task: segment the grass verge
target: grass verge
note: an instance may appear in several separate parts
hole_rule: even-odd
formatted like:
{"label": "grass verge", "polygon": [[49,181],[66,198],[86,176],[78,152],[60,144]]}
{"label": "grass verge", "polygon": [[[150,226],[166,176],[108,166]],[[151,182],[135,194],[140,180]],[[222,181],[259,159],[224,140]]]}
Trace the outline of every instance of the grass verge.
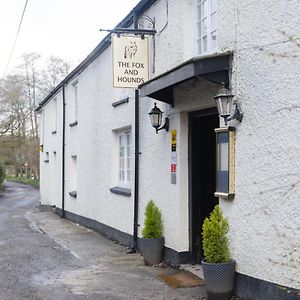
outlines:
{"label": "grass verge", "polygon": [[39,187],[40,184],[39,179],[34,179],[23,177],[6,177],[6,180],[11,182],[15,182],[31,185],[35,187]]}

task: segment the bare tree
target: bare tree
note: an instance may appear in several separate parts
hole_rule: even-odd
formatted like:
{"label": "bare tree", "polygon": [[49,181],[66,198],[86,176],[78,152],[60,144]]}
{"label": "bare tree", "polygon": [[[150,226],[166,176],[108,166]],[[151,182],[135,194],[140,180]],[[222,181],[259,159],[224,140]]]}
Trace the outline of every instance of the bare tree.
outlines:
{"label": "bare tree", "polygon": [[46,68],[42,71],[41,82],[41,93],[44,98],[50,92],[69,74],[70,68],[70,64],[61,58],[54,56],[49,56],[46,62]]}

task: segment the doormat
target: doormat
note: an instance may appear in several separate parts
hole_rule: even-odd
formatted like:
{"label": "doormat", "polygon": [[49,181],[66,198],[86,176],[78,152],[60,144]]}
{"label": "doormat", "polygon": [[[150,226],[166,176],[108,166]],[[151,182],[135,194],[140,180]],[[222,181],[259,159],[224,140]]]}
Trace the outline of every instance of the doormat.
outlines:
{"label": "doormat", "polygon": [[185,271],[175,273],[171,274],[163,274],[158,276],[165,282],[165,283],[174,288],[178,288],[191,287],[201,286],[205,285],[205,284],[204,280],[189,272]]}

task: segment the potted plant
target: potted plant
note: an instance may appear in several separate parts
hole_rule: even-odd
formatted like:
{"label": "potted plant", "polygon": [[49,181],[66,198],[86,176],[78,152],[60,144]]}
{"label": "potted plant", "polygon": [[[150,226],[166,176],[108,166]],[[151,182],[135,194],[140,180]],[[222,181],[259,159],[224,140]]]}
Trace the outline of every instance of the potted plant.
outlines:
{"label": "potted plant", "polygon": [[202,229],[203,242],[204,258],[202,262],[203,270],[208,296],[208,300],[214,300],[223,299],[221,300],[231,299],[234,287],[235,269],[235,261],[230,258],[229,241],[227,235],[229,228],[228,220],[223,217],[222,211],[219,205],[217,205],[209,217],[205,219]]}
{"label": "potted plant", "polygon": [[141,246],[141,251],[144,258],[145,265],[153,265],[158,264],[162,261],[163,257],[164,242],[163,231],[163,226],[161,212],[159,208],[155,204],[151,199],[147,205],[145,209],[145,216],[144,227],[142,231]]}

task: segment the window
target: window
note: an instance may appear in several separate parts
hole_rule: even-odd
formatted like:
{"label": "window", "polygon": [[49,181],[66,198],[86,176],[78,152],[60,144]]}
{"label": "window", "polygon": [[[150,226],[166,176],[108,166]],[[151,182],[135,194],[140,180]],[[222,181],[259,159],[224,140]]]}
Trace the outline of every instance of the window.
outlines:
{"label": "window", "polygon": [[76,82],[76,84],[74,86],[74,120],[77,121],[78,109],[78,82]]}
{"label": "window", "polygon": [[45,157],[44,161],[45,163],[49,163],[49,152],[45,152]]}
{"label": "window", "polygon": [[72,127],[78,124],[78,89],[78,80],[76,80],[76,81],[72,83],[73,91],[73,99],[70,99],[74,101],[72,102],[71,100],[71,105],[70,109],[71,115],[71,124],[70,122],[69,126]]}
{"label": "window", "polygon": [[218,51],[217,50],[217,0],[196,0],[196,42],[197,54],[206,54]]}
{"label": "window", "polygon": [[119,135],[119,186],[126,187],[130,187],[131,179],[131,154],[130,156],[131,150],[131,136],[130,132],[124,132],[120,134]]}
{"label": "window", "polygon": [[57,99],[55,99],[57,98],[53,99],[53,127],[52,134],[56,134],[57,132],[57,114],[58,113],[57,109],[58,111],[57,107],[58,103],[57,105]]}
{"label": "window", "polygon": [[70,189],[69,195],[72,197],[76,198],[77,196],[77,157],[76,155],[72,155],[71,157],[70,166],[70,173],[69,177],[70,181],[69,189]]}

